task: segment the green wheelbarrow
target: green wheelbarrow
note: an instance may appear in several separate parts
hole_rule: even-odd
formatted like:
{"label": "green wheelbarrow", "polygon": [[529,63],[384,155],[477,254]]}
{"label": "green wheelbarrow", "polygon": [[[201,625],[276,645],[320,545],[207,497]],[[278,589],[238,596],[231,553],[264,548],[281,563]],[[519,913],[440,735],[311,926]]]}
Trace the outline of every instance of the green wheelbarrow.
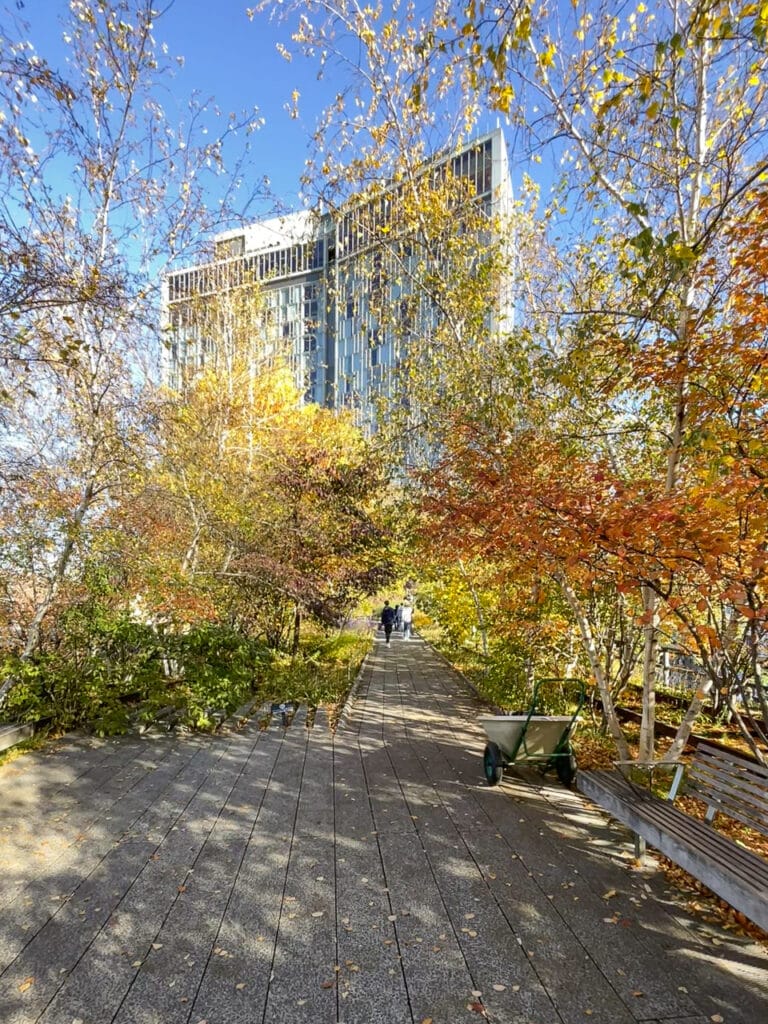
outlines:
{"label": "green wheelbarrow", "polygon": [[[553,768],[560,782],[568,787],[572,784],[576,770],[576,762],[571,742],[571,735],[579,719],[579,714],[585,699],[585,685],[580,679],[541,679],[535,684],[530,709],[525,713],[505,715],[480,715],[478,720],[488,738],[483,755],[483,772],[488,786],[495,786],[502,780],[504,769],[517,766],[535,766],[543,773]],[[543,695],[548,684],[571,685],[576,686],[575,709],[567,714],[540,714],[537,709],[544,704]]]}

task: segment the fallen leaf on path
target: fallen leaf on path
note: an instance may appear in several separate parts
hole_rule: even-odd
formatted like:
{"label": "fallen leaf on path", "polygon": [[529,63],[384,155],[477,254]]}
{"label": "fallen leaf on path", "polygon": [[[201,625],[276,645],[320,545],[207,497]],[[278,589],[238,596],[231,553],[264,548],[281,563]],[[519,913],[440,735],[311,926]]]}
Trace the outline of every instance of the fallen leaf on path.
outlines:
{"label": "fallen leaf on path", "polygon": [[492,986],[493,990],[497,992],[501,992],[506,990],[506,986],[502,984],[495,984]]}
{"label": "fallen leaf on path", "polygon": [[606,893],[603,894],[603,899],[607,900],[617,895],[617,890],[613,889],[609,889]]}
{"label": "fallen leaf on path", "polygon": [[18,990],[23,993],[29,989],[33,985],[35,980],[33,976],[29,976],[22,982],[18,986]]}

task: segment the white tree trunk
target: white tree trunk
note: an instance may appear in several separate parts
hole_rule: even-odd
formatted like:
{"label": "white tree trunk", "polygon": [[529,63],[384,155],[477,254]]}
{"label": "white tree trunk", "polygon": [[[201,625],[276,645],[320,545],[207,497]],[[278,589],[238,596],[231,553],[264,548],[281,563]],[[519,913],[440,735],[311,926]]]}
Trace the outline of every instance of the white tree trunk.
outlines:
{"label": "white tree trunk", "polygon": [[558,574],[554,577],[562,590],[577,622],[581,636],[600,694],[608,728],[621,760],[629,760],[629,750],[619,722],[601,657],[593,636],[588,618],[581,602],[571,586],[562,574]]}
{"label": "white tree trunk", "polygon": [[656,595],[650,587],[644,585],[642,592],[644,612],[648,618],[644,630],[643,685],[641,726],[638,757],[640,761],[649,762],[654,761],[655,751],[655,702],[656,658],[658,631],[656,609]]}

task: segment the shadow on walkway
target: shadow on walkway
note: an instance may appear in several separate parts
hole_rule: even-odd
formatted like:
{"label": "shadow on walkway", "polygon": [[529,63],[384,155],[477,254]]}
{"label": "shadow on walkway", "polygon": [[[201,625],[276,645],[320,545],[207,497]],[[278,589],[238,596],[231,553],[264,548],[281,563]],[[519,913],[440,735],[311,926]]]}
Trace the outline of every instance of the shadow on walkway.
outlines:
{"label": "shadow on walkway", "polygon": [[396,639],[388,646],[378,638],[361,674],[354,701],[334,739],[321,720],[307,731],[300,713],[292,726],[189,739],[71,739],[0,769],[3,798],[0,828],[0,1020],[5,1024],[200,1024],[311,1022],[362,1024],[453,1024],[485,1019],[502,1024],[628,1024],[639,1022],[754,1024],[768,1017],[768,963],[760,947],[690,918],[656,876],[631,869],[626,834],[577,795],[536,774],[508,774],[499,788],[484,785],[481,762],[484,737],[474,720],[481,709],[460,679],[422,641]]}

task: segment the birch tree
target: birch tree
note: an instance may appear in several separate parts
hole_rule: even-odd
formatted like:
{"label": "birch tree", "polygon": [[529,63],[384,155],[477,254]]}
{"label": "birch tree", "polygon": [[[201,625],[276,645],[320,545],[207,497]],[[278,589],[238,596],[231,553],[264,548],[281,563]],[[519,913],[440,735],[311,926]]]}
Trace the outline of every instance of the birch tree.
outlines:
{"label": "birch tree", "polygon": [[[528,123],[539,142],[560,136],[571,186],[580,188],[590,208],[614,215],[611,228],[615,273],[630,281],[634,294],[628,304],[614,310],[613,335],[652,348],[667,372],[655,378],[654,402],[666,420],[648,447],[648,461],[664,460],[658,471],[661,491],[668,496],[678,491],[689,431],[690,394],[697,385],[697,341],[718,293],[701,272],[702,259],[716,248],[726,226],[738,215],[751,186],[765,174],[765,20],[756,6],[674,0],[670,3],[640,4],[622,10],[578,3],[569,10],[528,3],[498,9],[481,2],[470,5],[452,46],[469,88],[482,81],[492,104],[513,113],[522,99]],[[646,633],[641,760],[653,757],[653,707],[657,596],[652,577],[642,585]]]}
{"label": "birch tree", "polygon": [[[63,30],[68,57],[64,69],[54,69],[22,34],[3,37],[0,71],[0,298],[2,304],[3,408],[0,467],[5,481],[3,519],[6,530],[2,569],[10,647],[24,659],[31,659],[43,641],[43,629],[88,543],[88,531],[99,509],[118,499],[122,487],[145,455],[135,412],[138,388],[155,361],[148,338],[157,325],[156,291],[164,262],[190,250],[199,230],[215,224],[202,202],[205,179],[223,175],[223,141],[239,128],[246,134],[258,125],[255,115],[232,120],[214,132],[213,115],[193,104],[177,117],[166,112],[161,102],[160,81],[172,66],[154,37],[156,13],[146,0],[72,0]],[[230,188],[224,187],[215,218],[231,215]],[[0,684],[0,701],[16,681],[12,674]]]}

